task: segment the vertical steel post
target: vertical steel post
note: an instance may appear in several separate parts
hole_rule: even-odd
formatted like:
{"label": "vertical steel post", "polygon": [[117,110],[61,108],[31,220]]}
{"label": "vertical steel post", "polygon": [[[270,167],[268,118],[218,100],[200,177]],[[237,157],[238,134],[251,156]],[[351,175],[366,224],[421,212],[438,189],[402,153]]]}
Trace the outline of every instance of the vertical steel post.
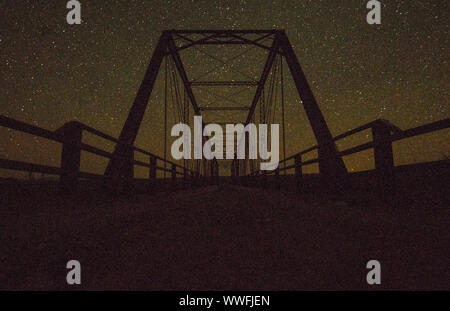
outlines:
{"label": "vertical steel post", "polygon": [[275,187],[276,189],[280,189],[280,171],[278,166],[277,169],[275,171]]}
{"label": "vertical steel post", "polygon": [[295,163],[294,162],[295,168],[295,189],[300,192],[302,191],[302,159],[301,155],[296,155],[294,159]]}
{"label": "vertical steel post", "polygon": [[75,192],[78,185],[78,178],[80,170],[81,148],[80,150],[82,139],[82,128],[80,124],[75,122],[68,122],[63,127],[58,130],[63,134],[64,140],[61,156],[61,165],[62,173],[60,176],[60,181],[59,185],[61,193],[68,194]]}
{"label": "vertical steel post", "polygon": [[374,150],[375,166],[378,184],[378,190],[382,198],[388,201],[390,196],[394,191],[394,175],[393,171],[394,165],[391,136],[391,132],[388,126],[380,122],[373,125],[372,130],[374,145]]}
{"label": "vertical steel post", "polygon": [[176,165],[174,164],[172,164],[171,169],[171,177],[174,191],[177,183],[176,177],[177,179],[176,174]]}
{"label": "vertical steel post", "polygon": [[156,174],[157,170],[156,165],[157,167],[157,160],[155,156],[151,155],[149,161],[150,166],[149,171],[149,179],[153,180],[156,179]]}

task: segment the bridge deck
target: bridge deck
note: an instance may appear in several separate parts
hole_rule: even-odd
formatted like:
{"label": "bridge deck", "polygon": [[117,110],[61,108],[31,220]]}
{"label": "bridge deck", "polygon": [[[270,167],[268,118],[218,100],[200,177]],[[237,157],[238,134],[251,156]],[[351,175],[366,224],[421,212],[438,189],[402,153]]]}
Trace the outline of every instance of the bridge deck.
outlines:
{"label": "bridge deck", "polygon": [[366,262],[371,259],[378,259],[382,265],[382,289],[449,289],[448,260],[448,209],[436,209],[432,211],[420,205],[397,209],[372,205],[366,202],[352,204],[324,199],[305,199],[290,193],[223,185],[202,188],[192,191],[185,190],[168,194],[140,195],[129,198],[109,198],[105,196],[88,196],[72,200],[56,196],[20,196],[0,208],[1,248],[0,289],[68,289],[65,280],[67,261],[75,258],[82,263],[82,289],[207,290],[290,290],[313,289],[368,289],[366,282]]}

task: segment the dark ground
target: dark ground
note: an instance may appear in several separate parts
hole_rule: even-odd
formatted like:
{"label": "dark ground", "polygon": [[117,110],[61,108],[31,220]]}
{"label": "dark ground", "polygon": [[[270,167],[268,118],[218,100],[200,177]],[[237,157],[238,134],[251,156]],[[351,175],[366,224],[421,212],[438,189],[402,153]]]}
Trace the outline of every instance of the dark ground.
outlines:
{"label": "dark ground", "polygon": [[[0,210],[0,289],[49,290],[85,289],[92,290],[116,289],[165,290],[309,290],[374,289],[413,290],[450,289],[449,253],[449,208],[429,208],[422,203],[400,208],[370,204],[366,202],[350,203],[322,198],[306,199],[291,193],[223,185],[169,193],[109,198],[99,195],[89,195],[73,200],[58,196],[26,194],[3,198]],[[81,262],[82,286],[68,286],[66,282],[66,262],[75,258]],[[370,286],[366,284],[366,262],[375,258],[381,263],[382,285]]]}

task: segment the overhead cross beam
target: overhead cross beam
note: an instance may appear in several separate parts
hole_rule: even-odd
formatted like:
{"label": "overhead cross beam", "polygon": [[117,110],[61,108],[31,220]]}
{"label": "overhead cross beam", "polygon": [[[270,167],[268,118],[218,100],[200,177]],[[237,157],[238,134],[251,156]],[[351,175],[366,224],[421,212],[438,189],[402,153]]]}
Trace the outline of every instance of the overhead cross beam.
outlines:
{"label": "overhead cross beam", "polygon": [[264,45],[257,42],[259,40],[250,40],[238,35],[232,34],[231,36],[243,42],[242,44],[252,44],[262,48],[270,51],[271,49],[271,47],[268,47]]}
{"label": "overhead cross beam", "polygon": [[247,107],[199,107],[200,111],[208,111],[206,110],[215,111],[227,111],[238,110],[242,110],[246,111],[250,109]]}
{"label": "overhead cross beam", "polygon": [[[259,42],[265,39],[270,36],[276,31],[270,30],[258,32],[249,31],[217,30],[219,31],[210,30],[212,31],[195,32],[179,31],[175,30],[173,33],[189,43],[177,48],[178,51],[197,45],[230,45],[234,44],[241,45],[254,45],[267,50],[270,50],[271,48],[260,43]],[[248,39],[242,36],[246,34],[265,34],[257,39]],[[194,40],[188,37],[189,34],[200,34],[205,35],[205,37],[197,40]]]}
{"label": "overhead cross beam", "polygon": [[255,81],[193,81],[189,83],[192,86],[257,86],[259,82]]}
{"label": "overhead cross beam", "polygon": [[279,31],[275,29],[257,30],[253,29],[239,30],[225,29],[227,30],[187,30],[183,29],[185,30],[172,30],[173,33],[180,34],[215,34],[219,33],[224,34],[272,34],[276,32],[277,31]]}
{"label": "overhead cross beam", "polygon": [[208,41],[208,40],[217,36],[216,32],[215,34],[210,35],[199,40],[195,41],[193,41],[189,44],[183,45],[185,46],[179,47],[178,46],[177,51],[180,51],[193,46],[196,45],[198,45]]}

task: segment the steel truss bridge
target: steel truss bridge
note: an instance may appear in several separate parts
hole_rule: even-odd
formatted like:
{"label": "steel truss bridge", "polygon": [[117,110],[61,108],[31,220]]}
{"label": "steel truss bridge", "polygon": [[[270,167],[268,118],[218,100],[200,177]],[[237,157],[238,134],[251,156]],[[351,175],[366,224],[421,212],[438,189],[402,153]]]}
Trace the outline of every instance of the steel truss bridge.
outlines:
{"label": "steel truss bridge", "polygon": [[[370,149],[374,149],[375,165],[374,174],[378,190],[384,195],[391,193],[395,184],[392,142],[448,128],[450,124],[450,118],[403,131],[386,120],[377,120],[336,136],[331,134],[326,122],[286,33],[282,30],[167,30],[161,34],[125,123],[118,139],[82,123],[73,121],[68,122],[54,132],[4,116],[0,116],[1,126],[62,143],[61,167],[54,167],[0,158],[0,168],[6,169],[59,175],[61,193],[74,193],[81,180],[104,180],[109,189],[135,189],[134,166],[147,168],[149,182],[142,187],[149,193],[158,185],[157,171],[172,177],[165,184],[164,189],[174,189],[220,182],[218,160],[193,160],[176,163],[167,158],[167,112],[171,109],[177,122],[189,123],[191,115],[203,116],[212,111],[220,112],[239,111],[247,114],[246,118],[241,120],[207,120],[211,123],[241,123],[245,125],[251,122],[270,123],[275,122],[274,111],[278,107],[281,111],[283,157],[278,168],[270,172],[257,171],[258,160],[236,159],[232,161],[230,175],[234,183],[257,186],[266,186],[270,184],[278,188],[289,188],[286,183],[292,184],[294,191],[301,191],[309,179],[303,178],[302,167],[317,162],[319,169],[320,189],[332,193],[341,193],[349,188],[349,175],[343,162],[342,157]],[[223,47],[241,45],[266,50],[266,58],[258,79],[248,76],[248,80],[207,80],[191,79],[179,52],[207,45],[213,45]],[[284,88],[283,73],[285,65],[295,85],[299,101],[303,107],[317,142],[315,146],[288,156],[285,152]],[[164,133],[165,146],[164,155],[154,153],[135,146],[135,141],[159,73],[163,73],[164,81]],[[195,87],[207,87],[210,93],[222,86],[251,88],[255,90],[252,100],[246,105],[236,105],[236,100],[215,94],[217,98],[234,105],[201,105],[195,95]],[[92,153],[109,159],[109,163],[103,175],[80,171],[81,152]],[[337,141],[365,130],[372,130],[373,141],[340,151],[335,147]],[[115,148],[112,153],[82,142],[82,136],[87,132],[115,143]],[[229,65],[233,58],[224,61],[206,53],[221,64],[213,69]],[[280,177],[280,171],[295,170],[294,178]],[[317,151],[317,158],[306,160],[301,158],[311,151]],[[136,152],[146,156],[148,161],[135,160]]]}

